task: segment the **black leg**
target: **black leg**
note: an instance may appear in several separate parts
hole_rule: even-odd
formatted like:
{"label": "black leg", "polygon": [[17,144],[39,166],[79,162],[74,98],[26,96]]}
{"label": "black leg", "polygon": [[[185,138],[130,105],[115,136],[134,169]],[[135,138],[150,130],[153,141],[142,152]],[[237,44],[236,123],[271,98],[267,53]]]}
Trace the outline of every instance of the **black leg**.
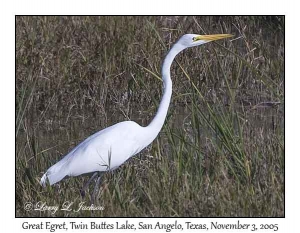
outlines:
{"label": "black leg", "polygon": [[98,176],[95,186],[92,196],[92,204],[94,204],[97,196],[98,196],[99,190],[101,189],[99,189],[101,181],[101,179],[102,175],[99,171]]}
{"label": "black leg", "polygon": [[85,184],[81,190],[80,191],[81,196],[84,197],[85,195],[85,191],[89,185],[92,180],[98,175],[98,172],[95,172],[91,177]]}

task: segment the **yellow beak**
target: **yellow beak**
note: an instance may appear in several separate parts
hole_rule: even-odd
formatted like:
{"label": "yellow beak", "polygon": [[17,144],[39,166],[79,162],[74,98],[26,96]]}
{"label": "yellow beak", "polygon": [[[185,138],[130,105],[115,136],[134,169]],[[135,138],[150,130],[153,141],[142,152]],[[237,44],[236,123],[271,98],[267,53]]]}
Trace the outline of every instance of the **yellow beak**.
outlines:
{"label": "yellow beak", "polygon": [[235,35],[229,34],[215,34],[213,35],[200,35],[193,38],[194,42],[201,40],[209,41],[213,41],[226,38],[232,37]]}

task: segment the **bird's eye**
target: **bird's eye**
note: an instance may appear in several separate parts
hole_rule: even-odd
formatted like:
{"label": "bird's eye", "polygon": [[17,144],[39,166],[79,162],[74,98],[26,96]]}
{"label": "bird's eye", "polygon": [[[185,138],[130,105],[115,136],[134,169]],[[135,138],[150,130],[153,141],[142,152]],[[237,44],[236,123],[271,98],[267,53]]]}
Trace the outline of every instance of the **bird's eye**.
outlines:
{"label": "bird's eye", "polygon": [[194,41],[197,39],[194,37],[191,39]]}

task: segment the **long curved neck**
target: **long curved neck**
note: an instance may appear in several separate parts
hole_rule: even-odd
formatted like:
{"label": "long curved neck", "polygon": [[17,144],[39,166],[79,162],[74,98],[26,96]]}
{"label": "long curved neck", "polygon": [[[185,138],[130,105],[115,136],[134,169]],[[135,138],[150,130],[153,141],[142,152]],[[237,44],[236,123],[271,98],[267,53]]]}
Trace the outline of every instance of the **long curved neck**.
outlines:
{"label": "long curved neck", "polygon": [[171,49],[165,58],[165,59],[162,66],[162,75],[164,91],[163,92],[163,96],[159,106],[158,111],[151,123],[146,127],[146,128],[150,130],[151,133],[154,138],[152,139],[153,141],[160,131],[163,125],[165,120],[171,99],[172,91],[172,81],[170,75],[170,68],[175,56],[184,49],[180,46],[175,44]]}

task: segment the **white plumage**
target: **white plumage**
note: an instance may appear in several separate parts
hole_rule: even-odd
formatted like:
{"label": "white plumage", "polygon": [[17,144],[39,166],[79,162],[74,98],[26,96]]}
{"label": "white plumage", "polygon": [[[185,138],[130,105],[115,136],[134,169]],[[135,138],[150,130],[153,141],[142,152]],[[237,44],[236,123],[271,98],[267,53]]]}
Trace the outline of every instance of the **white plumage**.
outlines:
{"label": "white plumage", "polygon": [[76,176],[87,173],[93,173],[91,172],[112,170],[118,167],[128,159],[142,150],[148,143],[146,137],[146,132],[145,128],[132,121],[126,121],[111,126],[100,131],[90,136],[78,145],[62,159],[48,169],[41,179],[41,184],[44,186],[48,177],[50,185],[57,183],[66,176]]}
{"label": "white plumage", "polygon": [[[176,55],[185,48],[201,45],[214,40],[230,37],[233,36],[229,34],[207,35],[186,34],[179,39],[173,46],[167,55],[163,63],[162,70],[162,75],[164,86],[164,93],[157,113],[153,120],[147,127],[143,127],[132,121],[127,121],[116,124],[100,131],[89,137],[78,145],[62,159],[48,169],[46,173],[42,177],[40,182],[44,187],[48,178],[50,185],[55,184],[67,176],[76,176],[87,173],[95,173],[91,179],[93,179],[97,172],[99,176],[95,187],[94,194],[98,183],[99,186],[100,177],[99,173],[115,169],[121,165],[132,156],[138,153],[152,142],[156,138],[164,123],[167,113],[171,98],[172,90],[172,82],[170,76],[170,67]],[[83,190],[86,188],[90,181],[89,181]]]}

